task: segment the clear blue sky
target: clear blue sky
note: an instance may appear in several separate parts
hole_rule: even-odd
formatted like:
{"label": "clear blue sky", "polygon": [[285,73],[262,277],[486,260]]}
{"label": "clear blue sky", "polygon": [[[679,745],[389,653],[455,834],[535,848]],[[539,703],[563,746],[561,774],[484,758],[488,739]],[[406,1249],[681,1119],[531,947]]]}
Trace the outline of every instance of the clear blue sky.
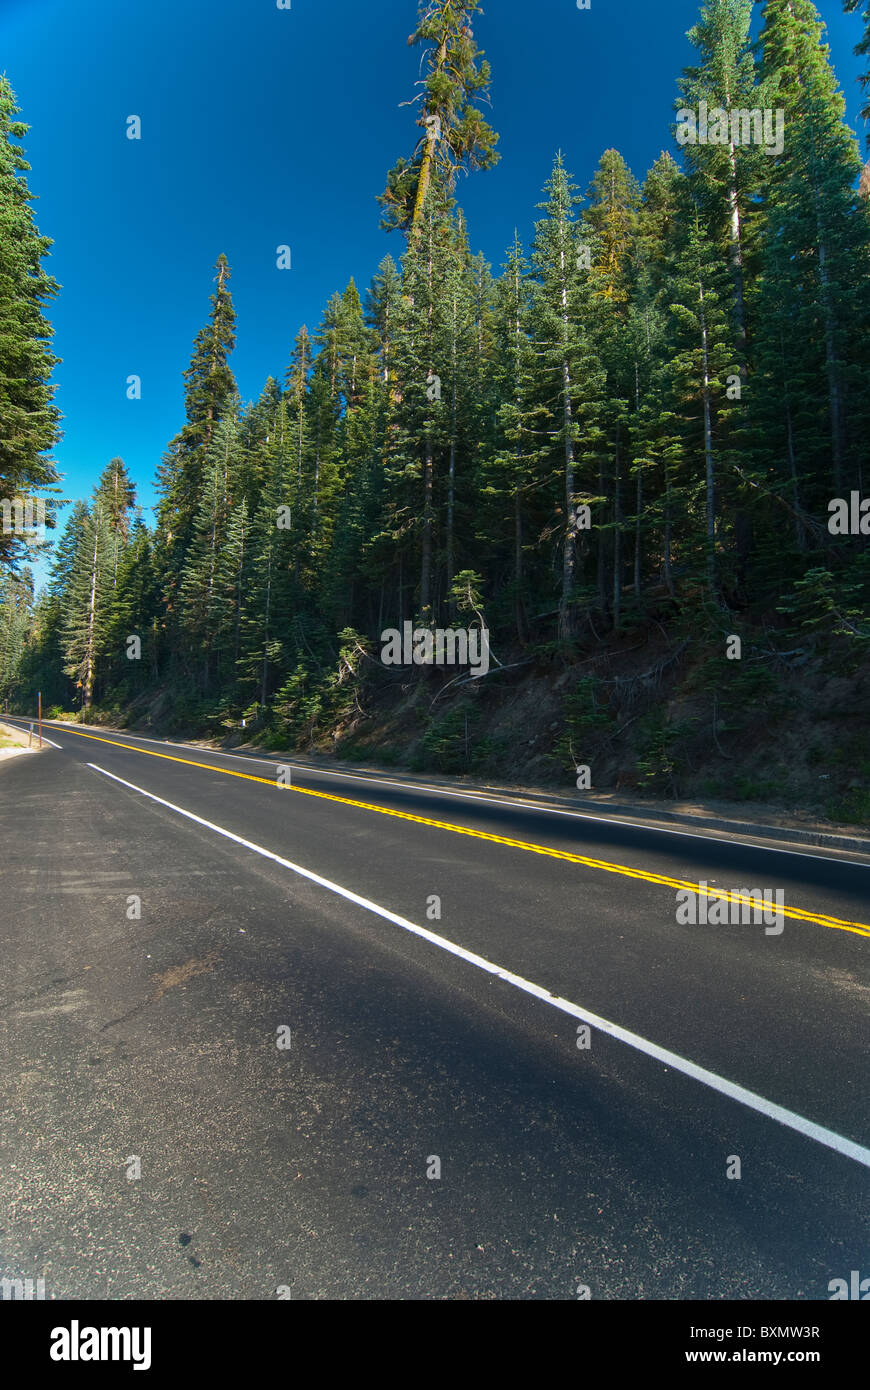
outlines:
{"label": "clear blue sky", "polygon": [[[410,151],[418,133],[411,110],[399,106],[412,95],[420,54],[405,43],[415,26],[417,0],[294,0],[288,12],[271,0],[84,0],[0,0],[0,61],[31,129],[26,142],[39,229],[55,241],[49,267],[63,288],[51,307],[64,438],[55,452],[67,497],[87,496],[107,460],[118,454],[127,462],[144,506],[155,504],[154,473],[166,445],[183,423],[183,376],[194,337],[208,315],[214,261],[224,251],[232,266],[238,337],[233,366],[243,400],[256,399],[268,375],[282,376],[298,326],[316,327],[329,296],[354,277],[362,293],[385,253],[401,256],[402,237],[380,233],[376,197],[395,158]],[[474,30],[493,67],[492,122],[500,133],[500,165],[459,183],[472,243],[499,271],[515,225],[527,241],[555,151],[561,148],[582,192],[605,148],[617,147],[640,179],[669,140],[677,76],[693,54],[684,34],[697,17],[699,0],[594,0],[588,12],[569,0],[489,0]],[[858,131],[859,18],[842,14],[840,0],[819,3],[852,127]],[[126,400],[126,377],[142,377],[142,400]],[[142,141],[126,139],[126,118],[141,116]],[[291,246],[292,270],[276,269],[276,247]]]}

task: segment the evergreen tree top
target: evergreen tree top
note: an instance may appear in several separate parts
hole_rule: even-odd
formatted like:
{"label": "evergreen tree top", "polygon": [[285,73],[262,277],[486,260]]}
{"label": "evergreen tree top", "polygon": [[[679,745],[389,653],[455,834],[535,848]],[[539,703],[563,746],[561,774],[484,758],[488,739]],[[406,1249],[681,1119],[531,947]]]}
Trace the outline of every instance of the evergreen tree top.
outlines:
{"label": "evergreen tree top", "polygon": [[473,16],[483,10],[477,0],[423,0],[420,6],[418,27],[408,40],[409,45],[425,44],[421,92],[412,100],[423,104],[417,124],[424,130],[410,159],[402,157],[388,175],[387,187],[378,200],[383,210],[382,226],[388,230],[402,228],[415,238],[421,234],[426,201],[433,182],[441,185],[446,193],[452,192],[458,172],[492,168],[499,158],[495,148],[499,138],[480,112],[478,104],[487,98],[491,79],[490,67],[475,42],[472,26]]}

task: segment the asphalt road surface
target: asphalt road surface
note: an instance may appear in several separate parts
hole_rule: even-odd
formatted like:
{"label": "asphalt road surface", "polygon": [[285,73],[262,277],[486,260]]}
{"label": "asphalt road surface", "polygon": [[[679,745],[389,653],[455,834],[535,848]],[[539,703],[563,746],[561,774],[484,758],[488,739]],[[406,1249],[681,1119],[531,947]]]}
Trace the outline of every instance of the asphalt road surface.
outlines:
{"label": "asphalt road surface", "polygon": [[[830,1299],[829,1281],[869,1273],[870,1099],[867,1076],[870,928],[870,857],[625,824],[396,778],[338,773],[58,724],[46,730],[56,747],[0,764],[0,1277],[44,1278],[48,1298],[317,1299],[686,1299]],[[783,890],[783,927],[678,923],[676,893],[703,881],[713,890]]]}

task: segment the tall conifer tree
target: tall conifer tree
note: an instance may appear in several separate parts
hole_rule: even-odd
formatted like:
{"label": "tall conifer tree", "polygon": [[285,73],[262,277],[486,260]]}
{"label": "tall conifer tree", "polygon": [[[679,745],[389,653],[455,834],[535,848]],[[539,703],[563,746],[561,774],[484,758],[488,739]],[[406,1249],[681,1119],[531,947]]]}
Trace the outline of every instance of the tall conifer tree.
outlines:
{"label": "tall conifer tree", "polygon": [[[44,314],[45,306],[59,288],[42,264],[53,242],[38,232],[31,206],[34,196],[28,188],[25,176],[30,169],[20,145],[29,127],[20,120],[14,94],[6,77],[0,74],[0,502],[51,490],[59,475],[46,453],[59,439],[59,412],[53,401],[55,388],[50,383],[51,370],[59,361],[49,347],[54,332]],[[21,553],[21,538],[0,526],[0,563]]]}
{"label": "tall conifer tree", "polygon": [[422,110],[418,123],[424,130],[410,160],[401,159],[388,176],[387,188],[379,200],[382,207],[384,228],[408,230],[414,239],[422,233],[426,202],[434,183],[440,196],[451,194],[459,170],[491,168],[497,161],[496,145],[498,138],[476,105],[488,95],[491,69],[475,43],[472,26],[474,16],[483,7],[475,0],[421,0],[417,30],[408,38],[409,45],[426,44],[424,56],[425,78],[420,82]]}

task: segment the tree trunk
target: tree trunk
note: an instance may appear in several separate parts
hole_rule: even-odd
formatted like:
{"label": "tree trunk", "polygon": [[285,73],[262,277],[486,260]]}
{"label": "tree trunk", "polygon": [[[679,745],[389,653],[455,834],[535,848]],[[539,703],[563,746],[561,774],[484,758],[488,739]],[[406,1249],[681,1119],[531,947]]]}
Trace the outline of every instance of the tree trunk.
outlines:
{"label": "tree trunk", "polygon": [[711,589],[715,589],[716,577],[715,532],[715,465],[712,435],[712,408],[709,375],[709,356],[703,281],[699,278],[699,307],[701,334],[703,374],[703,405],[706,505],[706,537],[708,549],[708,571]]}
{"label": "tree trunk", "polygon": [[88,612],[83,689],[83,709],[89,709],[92,703],[94,683],[94,651],[97,579],[98,571],[98,513],[94,515],[94,547],[92,563],[91,585]]}
{"label": "tree trunk", "polygon": [[260,704],[263,709],[266,704],[268,661],[269,630],[271,599],[271,540],[270,540],[268,552],[267,579],[264,624],[264,634],[263,657],[261,680],[261,695]]}
{"label": "tree trunk", "polygon": [[826,244],[822,237],[821,220],[819,215],[818,219],[819,233],[819,270],[825,321],[825,346],[831,432],[834,489],[837,496],[841,492],[844,473],[843,404],[839,373],[836,357],[836,322],[830,297]]}
{"label": "tree trunk", "polygon": [[[642,572],[642,529],[641,518],[643,503],[643,465],[637,467],[636,490],[636,512],[634,566],[634,590],[636,599],[640,604],[641,596]],[[640,410],[639,371],[637,362],[635,362],[636,415],[639,420]]]}
{"label": "tree trunk", "polygon": [[[432,620],[432,561],[434,518],[434,452],[430,428],[427,423],[424,446],[422,556],[421,554],[420,608],[424,623]],[[429,359],[429,376],[438,376],[432,364],[433,334],[433,264],[432,223],[430,217],[428,227],[427,283],[428,307],[427,311]]]}
{"label": "tree trunk", "polygon": [[431,620],[433,512],[434,459],[430,434],[427,430],[425,445],[424,472],[424,491],[420,599],[420,608],[424,622]]}
{"label": "tree trunk", "polygon": [[514,561],[515,618],[517,638],[521,645],[525,646],[529,639],[528,624],[523,591],[524,574],[523,561],[523,523],[521,503],[521,494],[519,486],[515,492]]}
{"label": "tree trunk", "polygon": [[238,662],[240,650],[240,625],[242,605],[242,579],[244,564],[245,542],[245,534],[243,528],[237,576],[236,595],[236,607],[234,629],[234,663]]}
{"label": "tree trunk", "polygon": [[[434,163],[435,141],[428,138],[428,130],[425,142],[420,177],[417,188],[410,235],[413,240],[420,235],[422,224],[422,216],[431,181]],[[440,44],[436,66],[438,74],[444,70],[447,54],[447,38],[446,32]],[[426,115],[437,115],[434,111]]]}
{"label": "tree trunk", "polygon": [[448,607],[451,619],[455,616],[456,605],[452,595],[452,587],[455,570],[454,539],[455,483],[457,440],[457,416],[458,412],[456,372],[457,368],[457,307],[455,294],[453,302],[451,418],[448,481],[446,553],[446,583],[448,599]]}
{"label": "tree trunk", "polygon": [[563,245],[560,252],[562,321],[563,325],[563,343],[566,353],[562,365],[563,417],[565,459],[564,464],[565,512],[562,588],[559,612],[559,635],[562,640],[570,640],[576,633],[576,619],[573,608],[576,571],[575,529],[576,519],[574,456],[572,432],[573,421],[571,397],[571,378],[567,350],[569,334],[566,253]]}
{"label": "tree trunk", "polygon": [[614,520],[613,589],[613,625],[615,630],[619,631],[620,621],[622,578],[622,554],[621,473],[621,450],[620,427],[617,422],[615,448],[614,499]]}
{"label": "tree trunk", "polygon": [[665,515],[664,538],[664,576],[666,587],[671,598],[675,597],[672,574],[671,556],[672,524],[671,491],[670,468],[665,458],[664,462],[665,482]]}
{"label": "tree trunk", "polygon": [[[598,538],[596,577],[600,610],[605,617],[609,616],[610,606],[607,581],[607,551],[605,534],[599,527]],[[600,496],[606,496],[605,462],[602,457],[599,462],[598,477],[598,491]]]}
{"label": "tree trunk", "polygon": [[801,520],[801,504],[795,447],[792,409],[789,390],[789,382],[785,362],[785,353],[783,336],[780,332],[780,360],[782,367],[784,420],[785,418],[787,453],[791,479],[794,514],[795,538],[798,550],[805,551],[807,543],[806,530]]}

